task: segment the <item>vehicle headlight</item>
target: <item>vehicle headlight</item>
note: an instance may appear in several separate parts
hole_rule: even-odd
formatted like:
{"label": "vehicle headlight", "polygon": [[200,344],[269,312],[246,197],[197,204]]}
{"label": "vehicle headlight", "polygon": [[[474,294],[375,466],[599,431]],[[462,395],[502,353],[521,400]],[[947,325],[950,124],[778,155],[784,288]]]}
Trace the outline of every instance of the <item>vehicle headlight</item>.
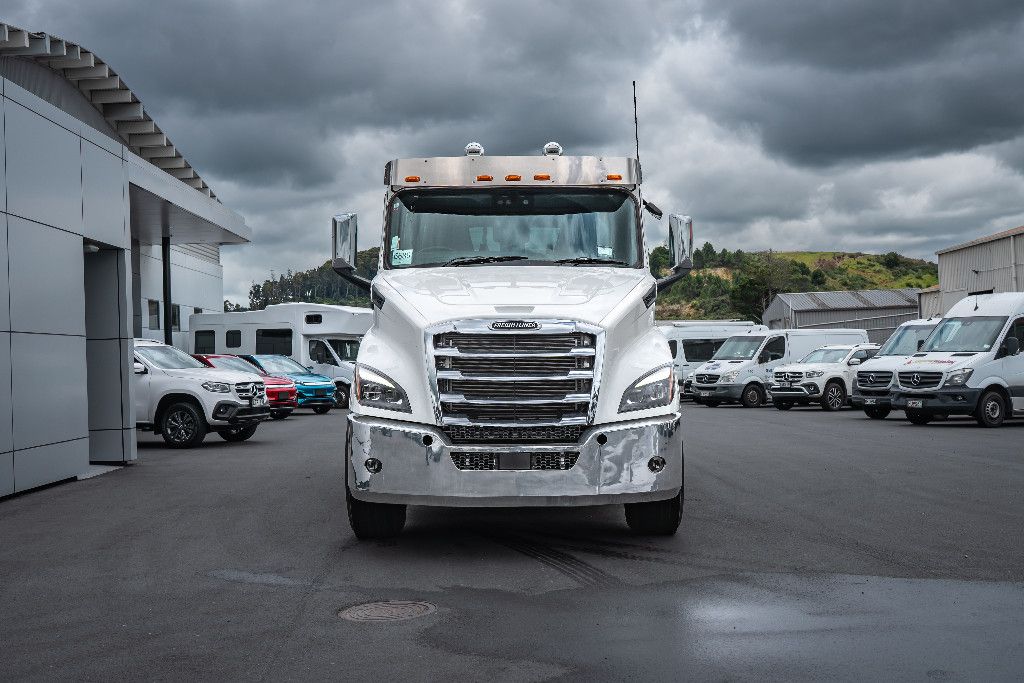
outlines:
{"label": "vehicle headlight", "polygon": [[672,366],[668,365],[657,369],[644,375],[632,384],[624,393],[620,402],[619,413],[666,406],[672,403],[676,383]]}
{"label": "vehicle headlight", "polygon": [[201,384],[205,390],[216,393],[229,393],[231,390],[231,385],[227,383],[221,382],[208,381]]}
{"label": "vehicle headlight", "polygon": [[825,373],[819,370],[810,370],[805,373],[805,377],[809,378],[813,378],[820,377]]}
{"label": "vehicle headlight", "polygon": [[735,381],[739,375],[739,371],[733,371],[724,374],[719,378],[719,383],[730,383]]}
{"label": "vehicle headlight", "polygon": [[973,373],[973,368],[966,368],[951,372],[945,381],[944,386],[949,387],[964,386]]}
{"label": "vehicle headlight", "polygon": [[355,371],[355,385],[356,399],[361,405],[383,409],[405,412],[412,412],[406,393],[395,382],[385,375],[364,365],[357,365]]}

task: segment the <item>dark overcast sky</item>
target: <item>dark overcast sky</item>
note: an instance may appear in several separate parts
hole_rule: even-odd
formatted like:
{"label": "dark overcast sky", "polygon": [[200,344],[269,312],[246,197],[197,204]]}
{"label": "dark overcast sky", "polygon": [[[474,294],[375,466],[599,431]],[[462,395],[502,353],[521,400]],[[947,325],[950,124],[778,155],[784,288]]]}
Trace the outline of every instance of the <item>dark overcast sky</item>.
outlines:
{"label": "dark overcast sky", "polygon": [[[244,301],[251,279],[319,264],[329,256],[329,215],[343,210],[359,211],[363,248],[379,240],[383,165],[394,157],[459,154],[468,140],[479,140],[491,154],[535,154],[549,138],[562,142],[568,154],[632,154],[631,79],[639,81],[641,150],[649,196],[665,210],[693,214],[698,238],[731,248],[890,250],[931,258],[936,248],[1024,223],[1024,7],[1020,0],[784,0],[517,2],[292,2],[88,0],[32,2],[6,0],[2,18],[25,29],[47,31],[81,43],[105,59],[140,96],[149,111],[224,202],[244,215],[254,232],[253,245],[225,250],[225,294]],[[653,223],[650,243],[662,239],[665,225]]]}

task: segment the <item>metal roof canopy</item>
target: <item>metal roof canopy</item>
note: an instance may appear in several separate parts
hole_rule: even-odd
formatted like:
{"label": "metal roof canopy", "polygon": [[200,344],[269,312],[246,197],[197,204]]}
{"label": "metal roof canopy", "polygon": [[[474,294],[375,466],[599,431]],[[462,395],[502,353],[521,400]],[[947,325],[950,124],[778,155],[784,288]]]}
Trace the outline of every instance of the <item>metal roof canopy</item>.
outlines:
{"label": "metal roof canopy", "polygon": [[1018,235],[1024,234],[1024,226],[1019,226],[1001,232],[979,238],[960,244],[938,250],[935,254],[940,255],[978,245]]}
{"label": "metal roof canopy", "polygon": [[917,294],[919,290],[912,288],[886,290],[860,290],[813,292],[781,293],[777,295],[791,310],[849,310],[909,306],[917,306]]}
{"label": "metal roof canopy", "polygon": [[[385,184],[396,190],[413,187],[511,187],[582,186],[605,185],[630,189],[642,182],[636,159],[627,157],[607,157],[539,155],[535,156],[472,156],[401,159],[392,160],[385,166]],[[519,180],[506,180],[507,176],[519,176]],[[493,180],[481,180],[478,176],[490,176]],[[609,175],[619,175],[621,179],[608,179]]]}
{"label": "metal roof canopy", "polygon": [[218,199],[207,184],[188,163],[146,111],[138,97],[123,82],[114,70],[93,53],[77,44],[43,32],[30,32],[0,21],[0,57],[15,57],[31,60],[57,73],[74,85],[100,113],[130,150],[188,186],[213,199]]}
{"label": "metal roof canopy", "polygon": [[159,245],[163,237],[170,236],[172,244],[216,243],[221,244],[243,244],[249,241],[247,237],[201,217],[164,198],[133,184],[129,184],[131,233],[132,237],[144,244]]}

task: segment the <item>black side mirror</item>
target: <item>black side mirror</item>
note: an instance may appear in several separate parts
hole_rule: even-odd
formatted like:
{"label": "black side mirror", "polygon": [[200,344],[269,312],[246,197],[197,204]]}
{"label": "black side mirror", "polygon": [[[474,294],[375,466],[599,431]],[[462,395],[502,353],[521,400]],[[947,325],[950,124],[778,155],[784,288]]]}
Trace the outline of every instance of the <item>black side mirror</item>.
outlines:
{"label": "black side mirror", "polygon": [[658,207],[652,203],[646,200],[642,203],[644,203],[644,208],[659,220],[663,217],[663,211]]}
{"label": "black side mirror", "polygon": [[1004,345],[1006,349],[1007,355],[1014,356],[1019,354],[1020,350],[1020,341],[1016,337],[1010,336],[1005,339]]}
{"label": "black side mirror", "polygon": [[918,351],[920,351],[924,345],[925,341],[924,339],[918,339],[916,347]]}

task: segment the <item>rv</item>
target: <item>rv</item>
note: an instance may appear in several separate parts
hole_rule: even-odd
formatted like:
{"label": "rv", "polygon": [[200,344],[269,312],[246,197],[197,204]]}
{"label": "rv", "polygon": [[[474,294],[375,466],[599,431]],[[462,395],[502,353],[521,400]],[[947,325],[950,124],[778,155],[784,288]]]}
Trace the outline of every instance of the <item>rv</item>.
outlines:
{"label": "rv", "polygon": [[[685,380],[698,366],[711,359],[726,339],[740,331],[766,332],[769,328],[749,321],[729,320],[690,320],[686,321],[658,321],[658,328],[667,338],[674,361],[674,367],[678,384],[685,387]],[[684,387],[684,396],[688,394]]]}
{"label": "rv", "polygon": [[346,408],[353,379],[355,361],[361,339],[372,323],[373,312],[366,308],[306,303],[284,303],[267,306],[265,310],[221,313],[203,313],[190,316],[191,354],[231,354],[235,355],[276,354],[288,356],[312,372],[329,377],[334,381],[336,404]]}
{"label": "rv", "polygon": [[693,387],[695,401],[711,407],[726,403],[739,403],[745,407],[760,407],[769,399],[768,386],[772,383],[774,370],[777,366],[793,363],[816,349],[827,345],[868,343],[866,330],[844,329],[804,329],[757,331],[747,331],[729,338],[712,358],[695,371]]}

